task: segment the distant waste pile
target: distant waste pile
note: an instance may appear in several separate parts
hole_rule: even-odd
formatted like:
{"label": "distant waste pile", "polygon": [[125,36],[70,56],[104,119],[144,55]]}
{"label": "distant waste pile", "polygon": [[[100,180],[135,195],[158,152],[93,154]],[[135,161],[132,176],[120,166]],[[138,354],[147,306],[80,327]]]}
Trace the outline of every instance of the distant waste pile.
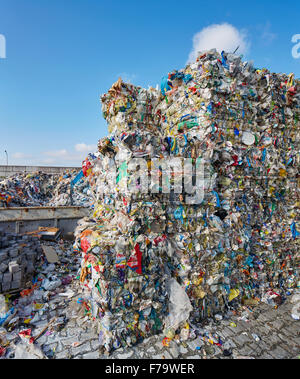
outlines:
{"label": "distant waste pile", "polygon": [[[200,53],[195,62],[178,71],[173,71],[163,78],[160,92],[151,88],[147,90],[119,80],[102,98],[103,115],[108,123],[109,136],[98,141],[98,153],[89,155],[83,166],[95,200],[90,216],[81,220],[77,228],[75,248],[82,252],[81,284],[90,292],[90,316],[99,319],[101,344],[108,350],[133,344],[149,335],[164,330],[166,338],[172,339],[178,331],[183,340],[189,335],[190,324],[216,315],[220,317],[228,310],[244,304],[257,304],[260,300],[272,305],[280,305],[299,283],[299,148],[300,84],[293,75],[275,74],[265,69],[257,69],[236,55],[212,51]],[[176,179],[186,172],[181,160],[175,162],[168,178],[163,172],[164,161],[171,158],[190,159],[193,164],[204,163],[206,175],[202,181],[203,197],[191,204],[189,188],[195,181],[192,169],[184,178],[182,191],[175,191]],[[143,184],[154,172],[161,179],[144,192]],[[171,188],[171,192],[164,191],[166,183]]]}
{"label": "distant waste pile", "polygon": [[16,174],[0,181],[0,207],[21,207],[44,206],[90,206],[91,199],[88,193],[89,189],[89,183],[82,173],[75,170],[68,170],[63,174],[48,174],[40,172],[25,174]]}

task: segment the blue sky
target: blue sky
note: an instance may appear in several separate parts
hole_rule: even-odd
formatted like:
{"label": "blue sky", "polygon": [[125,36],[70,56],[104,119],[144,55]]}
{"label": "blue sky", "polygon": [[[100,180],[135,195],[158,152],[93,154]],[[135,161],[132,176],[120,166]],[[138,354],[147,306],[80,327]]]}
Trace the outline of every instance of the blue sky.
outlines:
{"label": "blue sky", "polygon": [[[162,77],[172,70],[184,68],[193,49],[193,39],[202,46],[213,43],[217,32],[218,44],[240,42],[246,60],[253,60],[256,68],[266,67],[274,72],[295,73],[296,77],[300,78],[300,59],[292,57],[292,36],[300,33],[300,3],[293,1],[259,1],[253,0],[245,5],[240,1],[210,1],[193,0],[187,1],[97,0],[0,0],[0,34],[6,39],[6,59],[0,59],[0,164],[6,164],[5,149],[8,153],[9,164],[27,164],[79,166],[87,153],[96,147],[98,139],[107,134],[107,128],[101,112],[100,98],[120,76],[125,80],[146,87],[160,83]],[[224,29],[217,29],[214,25],[223,25]],[[234,37],[230,33],[233,29],[236,33]]]}

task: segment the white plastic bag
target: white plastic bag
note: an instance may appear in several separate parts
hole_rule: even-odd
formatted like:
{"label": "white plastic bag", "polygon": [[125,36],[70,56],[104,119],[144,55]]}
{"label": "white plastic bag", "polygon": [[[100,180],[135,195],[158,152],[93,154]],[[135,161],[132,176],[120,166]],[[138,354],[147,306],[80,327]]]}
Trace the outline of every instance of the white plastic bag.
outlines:
{"label": "white plastic bag", "polygon": [[174,278],[171,278],[168,284],[169,290],[169,313],[165,321],[165,328],[172,328],[176,330],[181,323],[187,321],[192,310],[192,306],[188,296],[184,290]]}

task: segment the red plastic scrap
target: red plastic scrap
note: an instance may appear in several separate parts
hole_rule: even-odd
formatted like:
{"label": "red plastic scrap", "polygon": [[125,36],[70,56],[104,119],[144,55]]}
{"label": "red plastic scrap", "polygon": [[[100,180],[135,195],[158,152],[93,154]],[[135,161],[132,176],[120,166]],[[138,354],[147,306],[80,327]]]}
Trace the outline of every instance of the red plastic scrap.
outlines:
{"label": "red plastic scrap", "polygon": [[0,357],[4,356],[6,353],[6,348],[5,348],[0,345]]}

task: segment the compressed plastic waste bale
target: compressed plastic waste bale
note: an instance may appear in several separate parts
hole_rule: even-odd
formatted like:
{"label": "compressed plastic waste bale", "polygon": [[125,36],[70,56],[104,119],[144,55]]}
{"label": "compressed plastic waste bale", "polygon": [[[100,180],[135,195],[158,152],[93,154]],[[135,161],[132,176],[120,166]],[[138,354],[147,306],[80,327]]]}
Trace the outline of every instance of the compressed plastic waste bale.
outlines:
{"label": "compressed plastic waste bale", "polygon": [[[89,180],[94,201],[90,216],[80,222],[76,231],[76,248],[83,253],[81,283],[91,291],[92,316],[100,319],[101,341],[107,350],[128,344],[155,331],[144,326],[148,320],[140,306],[140,299],[161,304],[156,316],[161,326],[156,331],[167,326],[172,307],[167,283],[173,278],[187,294],[192,308],[176,327],[182,327],[188,317],[196,322],[235,307],[247,300],[261,300],[277,306],[299,285],[299,116],[300,95],[298,81],[291,75],[269,73],[267,69],[255,69],[251,63],[242,61],[241,57],[212,50],[198,54],[198,59],[183,70],[170,72],[162,81],[161,90],[148,90],[118,81],[101,99],[103,115],[108,123],[109,136],[98,141],[98,152],[89,155],[83,165],[83,173]],[[193,163],[200,161],[204,163],[203,199],[190,205],[187,188],[193,174],[186,178],[181,192],[162,190],[167,184],[174,188],[177,179],[184,167],[176,163],[172,174],[165,180],[162,167],[164,158],[193,159]],[[159,182],[150,183],[149,190],[144,192],[145,178],[155,171],[163,179]],[[127,286],[133,276],[141,284],[136,293]],[[142,287],[145,275],[149,277],[148,294],[144,293]],[[139,164],[142,168],[131,169],[136,158],[144,158]],[[161,289],[162,293],[150,292],[156,287]],[[123,328],[123,340],[117,330]],[[133,300],[127,304],[126,290],[129,298]]]}

